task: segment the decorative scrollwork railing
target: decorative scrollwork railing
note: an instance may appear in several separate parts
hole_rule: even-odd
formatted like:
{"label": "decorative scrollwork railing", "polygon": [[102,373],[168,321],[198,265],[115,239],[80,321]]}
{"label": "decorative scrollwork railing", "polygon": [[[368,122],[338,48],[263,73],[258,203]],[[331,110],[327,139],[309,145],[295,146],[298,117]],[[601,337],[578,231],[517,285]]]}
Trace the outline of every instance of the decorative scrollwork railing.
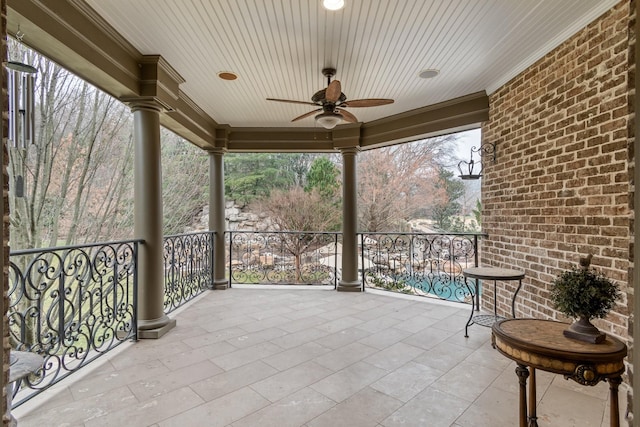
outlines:
{"label": "decorative scrollwork railing", "polygon": [[231,284],[281,284],[330,285],[337,286],[337,269],[341,261],[341,245],[338,241],[339,233],[325,232],[283,232],[275,231],[267,232],[233,231],[227,233],[227,265]]}
{"label": "decorative scrollwork railing", "polygon": [[170,236],[164,237],[164,272],[165,276],[164,303],[164,313],[169,313],[211,287],[212,281],[213,237],[215,232],[201,232]]}
{"label": "decorative scrollwork railing", "polygon": [[11,345],[14,349],[33,352],[43,356],[44,362],[41,369],[22,380],[14,390],[13,405],[19,405],[128,339],[137,339],[137,257],[139,240],[123,241],[32,250],[15,251],[10,254],[9,273],[9,297],[8,320]]}
{"label": "decorative scrollwork railing", "polygon": [[451,301],[471,303],[471,295],[465,283],[462,272],[464,268],[478,266],[478,234],[395,233],[365,233],[360,235],[361,257],[363,268],[363,284],[367,287],[382,289],[411,294],[437,298]]}

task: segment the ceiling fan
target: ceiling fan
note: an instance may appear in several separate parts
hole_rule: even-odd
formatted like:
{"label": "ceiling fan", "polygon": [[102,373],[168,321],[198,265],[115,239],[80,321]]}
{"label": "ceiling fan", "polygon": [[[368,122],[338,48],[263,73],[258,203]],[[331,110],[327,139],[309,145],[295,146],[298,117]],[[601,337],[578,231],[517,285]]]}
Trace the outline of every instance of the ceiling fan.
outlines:
{"label": "ceiling fan", "polygon": [[327,78],[327,88],[317,91],[311,98],[312,102],[271,98],[267,98],[268,101],[273,101],[317,106],[322,107],[309,112],[292,119],[292,123],[313,115],[321,111],[321,113],[315,116],[315,120],[321,125],[327,129],[332,129],[342,120],[352,123],[359,121],[355,116],[343,108],[352,107],[369,107],[385,105],[393,103],[394,99],[368,98],[370,99],[347,100],[345,94],[341,92],[341,86],[340,81],[330,79],[335,75],[336,70],[332,68],[324,68],[321,73]]}

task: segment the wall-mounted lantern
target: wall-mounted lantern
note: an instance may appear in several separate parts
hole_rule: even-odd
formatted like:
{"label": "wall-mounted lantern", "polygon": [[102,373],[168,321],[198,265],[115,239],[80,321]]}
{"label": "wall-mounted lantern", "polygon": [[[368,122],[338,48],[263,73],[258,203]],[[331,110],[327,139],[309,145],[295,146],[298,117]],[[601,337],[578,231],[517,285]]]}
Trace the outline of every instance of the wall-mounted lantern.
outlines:
{"label": "wall-mounted lantern", "polygon": [[[470,159],[468,162],[463,160],[458,163],[458,168],[460,172],[459,177],[464,180],[478,179],[482,176],[483,164],[483,158],[485,162],[492,158],[494,162],[496,158],[495,147],[495,143],[482,143],[479,148],[474,146],[471,148]],[[476,152],[480,159],[476,162],[473,157]]]}

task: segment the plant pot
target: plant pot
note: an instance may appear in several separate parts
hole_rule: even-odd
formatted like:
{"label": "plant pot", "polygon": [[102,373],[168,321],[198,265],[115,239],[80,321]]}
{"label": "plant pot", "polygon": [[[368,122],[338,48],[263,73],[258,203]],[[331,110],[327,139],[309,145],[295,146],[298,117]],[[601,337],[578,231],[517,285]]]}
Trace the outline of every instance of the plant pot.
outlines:
{"label": "plant pot", "polygon": [[578,321],[576,321],[567,329],[563,331],[564,336],[581,341],[598,344],[604,342],[606,337],[606,334],[600,331],[593,325],[587,317],[580,317]]}

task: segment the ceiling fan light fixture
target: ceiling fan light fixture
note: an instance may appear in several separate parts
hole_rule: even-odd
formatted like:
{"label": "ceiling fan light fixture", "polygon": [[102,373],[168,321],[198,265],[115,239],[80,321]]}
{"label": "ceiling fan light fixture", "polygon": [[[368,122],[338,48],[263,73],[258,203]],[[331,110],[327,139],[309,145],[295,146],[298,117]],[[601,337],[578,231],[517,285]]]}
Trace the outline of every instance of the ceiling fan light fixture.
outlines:
{"label": "ceiling fan light fixture", "polygon": [[345,3],[344,0],[323,0],[323,6],[328,10],[335,11],[343,8]]}
{"label": "ceiling fan light fixture", "polygon": [[343,121],[343,116],[340,114],[332,112],[324,112],[315,116],[316,122],[326,129],[333,129],[342,119]]}

